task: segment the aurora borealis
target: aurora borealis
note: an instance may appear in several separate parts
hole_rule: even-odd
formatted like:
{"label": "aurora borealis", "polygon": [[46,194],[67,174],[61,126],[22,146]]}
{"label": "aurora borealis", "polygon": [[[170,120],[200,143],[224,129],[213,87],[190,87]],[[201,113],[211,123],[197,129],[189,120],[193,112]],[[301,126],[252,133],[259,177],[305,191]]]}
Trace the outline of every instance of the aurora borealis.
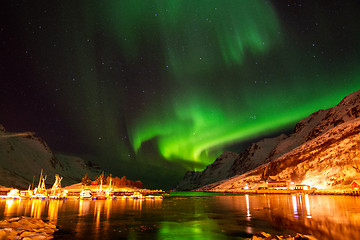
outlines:
{"label": "aurora borealis", "polygon": [[187,170],[201,170],[223,152],[248,141],[292,129],[295,123],[315,111],[334,106],[345,96],[360,89],[358,11],[360,4],[356,1],[324,1],[208,0],[193,1],[182,0],[60,1],[19,1],[6,2],[4,20],[1,24],[1,59],[0,122],[8,131],[35,131],[54,151],[72,153],[97,162],[103,169],[116,175],[123,175],[159,186],[163,183],[174,186]]}

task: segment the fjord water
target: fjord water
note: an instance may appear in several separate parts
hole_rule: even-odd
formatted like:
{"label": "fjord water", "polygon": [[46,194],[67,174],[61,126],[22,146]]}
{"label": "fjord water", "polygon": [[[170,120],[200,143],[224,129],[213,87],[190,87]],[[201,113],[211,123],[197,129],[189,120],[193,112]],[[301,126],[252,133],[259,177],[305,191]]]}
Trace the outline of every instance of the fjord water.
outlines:
{"label": "fjord water", "polygon": [[289,234],[294,235],[298,232],[312,235],[320,239],[360,239],[360,197],[346,196],[290,195],[237,195],[198,193],[181,193],[165,196],[163,200],[78,200],[74,199],[62,200],[0,200],[0,213],[1,219],[7,219],[18,216],[26,216],[53,221],[61,230],[55,235],[55,239],[172,239],[246,239],[256,232],[263,231],[275,234]]}

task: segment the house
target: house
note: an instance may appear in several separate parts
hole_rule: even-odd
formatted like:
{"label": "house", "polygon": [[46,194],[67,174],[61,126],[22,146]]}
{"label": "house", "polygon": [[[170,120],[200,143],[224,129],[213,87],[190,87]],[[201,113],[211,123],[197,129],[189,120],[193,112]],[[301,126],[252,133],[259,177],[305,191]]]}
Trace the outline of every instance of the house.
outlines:
{"label": "house", "polygon": [[295,185],[294,189],[297,190],[310,190],[310,186],[308,185]]}
{"label": "house", "polygon": [[268,189],[281,190],[285,190],[289,188],[289,186],[290,182],[286,181],[269,181],[268,183],[267,181],[268,187]]}
{"label": "house", "polygon": [[355,191],[359,190],[360,186],[360,181],[358,180],[353,180],[351,184],[350,184],[353,190],[357,190]]}
{"label": "house", "polygon": [[262,182],[258,184],[254,187],[254,188],[258,190],[263,190],[268,189],[268,184],[266,182]]}

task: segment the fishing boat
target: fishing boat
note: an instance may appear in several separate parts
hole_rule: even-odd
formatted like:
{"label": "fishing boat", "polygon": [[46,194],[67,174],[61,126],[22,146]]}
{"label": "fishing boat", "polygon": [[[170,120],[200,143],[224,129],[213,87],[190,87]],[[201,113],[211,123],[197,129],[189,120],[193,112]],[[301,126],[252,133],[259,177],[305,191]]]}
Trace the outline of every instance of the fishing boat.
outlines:
{"label": "fishing boat", "polygon": [[66,199],[68,191],[66,190],[62,190],[61,187],[61,180],[64,179],[57,174],[55,176],[55,181],[51,189],[50,195],[49,198],[52,199]]}
{"label": "fishing boat", "polygon": [[101,178],[100,183],[100,187],[97,189],[95,197],[92,199],[97,200],[105,200],[106,198],[106,193],[104,189],[102,188],[103,182]]}
{"label": "fishing boat", "polygon": [[124,196],[121,198],[126,200],[129,199],[137,200],[140,199],[144,199],[145,197],[139,192],[135,192],[130,196]]}
{"label": "fishing boat", "polygon": [[149,195],[144,197],[147,199],[156,200],[162,200],[163,198],[163,196],[157,196]]}
{"label": "fishing boat", "polygon": [[91,200],[92,198],[92,193],[91,189],[82,189],[82,191],[80,193],[80,199],[85,200]]}
{"label": "fishing boat", "polygon": [[9,199],[18,199],[20,198],[20,194],[18,189],[11,189],[9,193],[8,191],[6,198]]}
{"label": "fishing boat", "polygon": [[33,195],[29,198],[34,199],[47,199],[48,197],[47,191],[45,185],[45,181],[47,176],[45,174],[44,178],[42,174],[43,172],[43,170],[41,170],[41,172],[38,187],[34,189],[34,195]]}
{"label": "fishing boat", "polygon": [[110,183],[108,185],[107,190],[106,188],[105,193],[106,199],[113,199],[112,183],[111,177],[110,179]]}
{"label": "fishing boat", "polygon": [[20,199],[29,199],[33,196],[33,192],[30,190],[31,191],[27,190],[22,190],[24,191],[20,191]]}
{"label": "fishing boat", "polygon": [[20,199],[30,199],[31,197],[32,195],[33,197],[33,192],[30,187],[30,185],[28,189],[29,190],[24,190],[20,191]]}
{"label": "fishing boat", "polygon": [[105,191],[103,190],[98,192],[97,192],[95,197],[92,199],[97,200],[105,200],[106,198]]}

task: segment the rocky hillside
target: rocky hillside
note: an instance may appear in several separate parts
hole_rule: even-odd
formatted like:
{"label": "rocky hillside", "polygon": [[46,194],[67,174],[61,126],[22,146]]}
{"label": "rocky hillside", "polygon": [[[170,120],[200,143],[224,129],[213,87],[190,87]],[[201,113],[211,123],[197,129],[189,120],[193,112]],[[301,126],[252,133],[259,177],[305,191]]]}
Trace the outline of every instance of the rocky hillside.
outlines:
{"label": "rocky hillside", "polygon": [[233,152],[226,152],[217,158],[214,163],[208,166],[205,170],[197,172],[193,171],[188,171],[185,175],[182,181],[177,185],[176,189],[181,190],[190,190],[212,183],[229,178],[229,177],[244,173],[251,170],[264,163],[264,159],[266,159],[275,147],[279,142],[287,137],[284,133],[278,137],[274,138],[267,138],[252,144],[248,149],[242,153],[238,154]]}
{"label": "rocky hillside", "polygon": [[360,119],[354,119],[330,129],[325,133],[307,142],[275,160],[261,166],[247,173],[230,178],[225,180],[201,187],[199,190],[228,191],[229,190],[239,190],[243,188],[247,185],[255,188],[267,180],[283,180],[295,182],[297,184],[306,184],[321,189],[329,189],[343,186],[347,187],[352,181],[360,179]]}
{"label": "rocky hillside", "polygon": [[5,128],[0,124],[0,185],[10,187],[27,188],[32,183],[34,175],[36,184],[37,182],[42,168],[46,176],[48,176],[46,183],[52,186],[55,174],[58,174],[63,177],[62,183],[65,185],[72,184],[80,181],[83,175],[87,172],[91,175],[98,175],[99,170],[88,166],[83,159],[77,157],[62,155],[55,155],[44,141],[40,138],[32,136],[34,134],[30,132],[22,133],[12,133],[6,132]]}
{"label": "rocky hillside", "polygon": [[261,165],[271,157],[274,153],[274,148],[280,143],[288,137],[284,133],[279,136],[274,138],[266,138],[262,140],[252,144],[247,150],[240,154],[238,158],[234,162],[234,163],[231,167],[230,171],[228,174],[227,178],[237,175],[245,173]]}
{"label": "rocky hillside", "polygon": [[178,185],[175,189],[182,190],[189,190],[197,188],[227,178],[230,170],[234,162],[239,156],[238,154],[231,152],[225,152],[220,156],[210,165],[204,170],[200,172],[188,171],[185,175],[183,179]]}
{"label": "rocky hillside", "polygon": [[[244,152],[240,154],[231,167],[227,177],[219,180],[228,179],[237,179],[240,174],[245,183],[249,180],[246,176],[250,175],[258,177],[250,181],[258,181],[266,179],[286,179],[306,183],[305,179],[314,178],[316,173],[326,174],[323,171],[329,166],[342,166],[347,165],[345,172],[336,172],[343,177],[329,175],[327,181],[316,181],[317,186],[319,184],[323,187],[331,187],[340,184],[346,184],[348,180],[346,176],[352,179],[357,177],[353,173],[358,171],[357,160],[348,160],[356,158],[359,151],[359,144],[357,139],[359,136],[359,130],[357,126],[360,114],[360,91],[357,91],[344,98],[337,106],[326,110],[321,110],[312,114],[298,123],[290,136],[281,135],[276,138],[263,140],[253,144]],[[334,161],[327,162],[327,166],[319,167],[315,164],[326,163],[325,159],[318,163],[318,158],[327,159],[326,154],[328,154]],[[306,168],[310,164],[314,170]],[[236,184],[229,188],[237,188]],[[183,182],[187,179],[185,175]],[[238,188],[242,185],[238,183]],[[249,173],[252,169],[256,170]]]}

